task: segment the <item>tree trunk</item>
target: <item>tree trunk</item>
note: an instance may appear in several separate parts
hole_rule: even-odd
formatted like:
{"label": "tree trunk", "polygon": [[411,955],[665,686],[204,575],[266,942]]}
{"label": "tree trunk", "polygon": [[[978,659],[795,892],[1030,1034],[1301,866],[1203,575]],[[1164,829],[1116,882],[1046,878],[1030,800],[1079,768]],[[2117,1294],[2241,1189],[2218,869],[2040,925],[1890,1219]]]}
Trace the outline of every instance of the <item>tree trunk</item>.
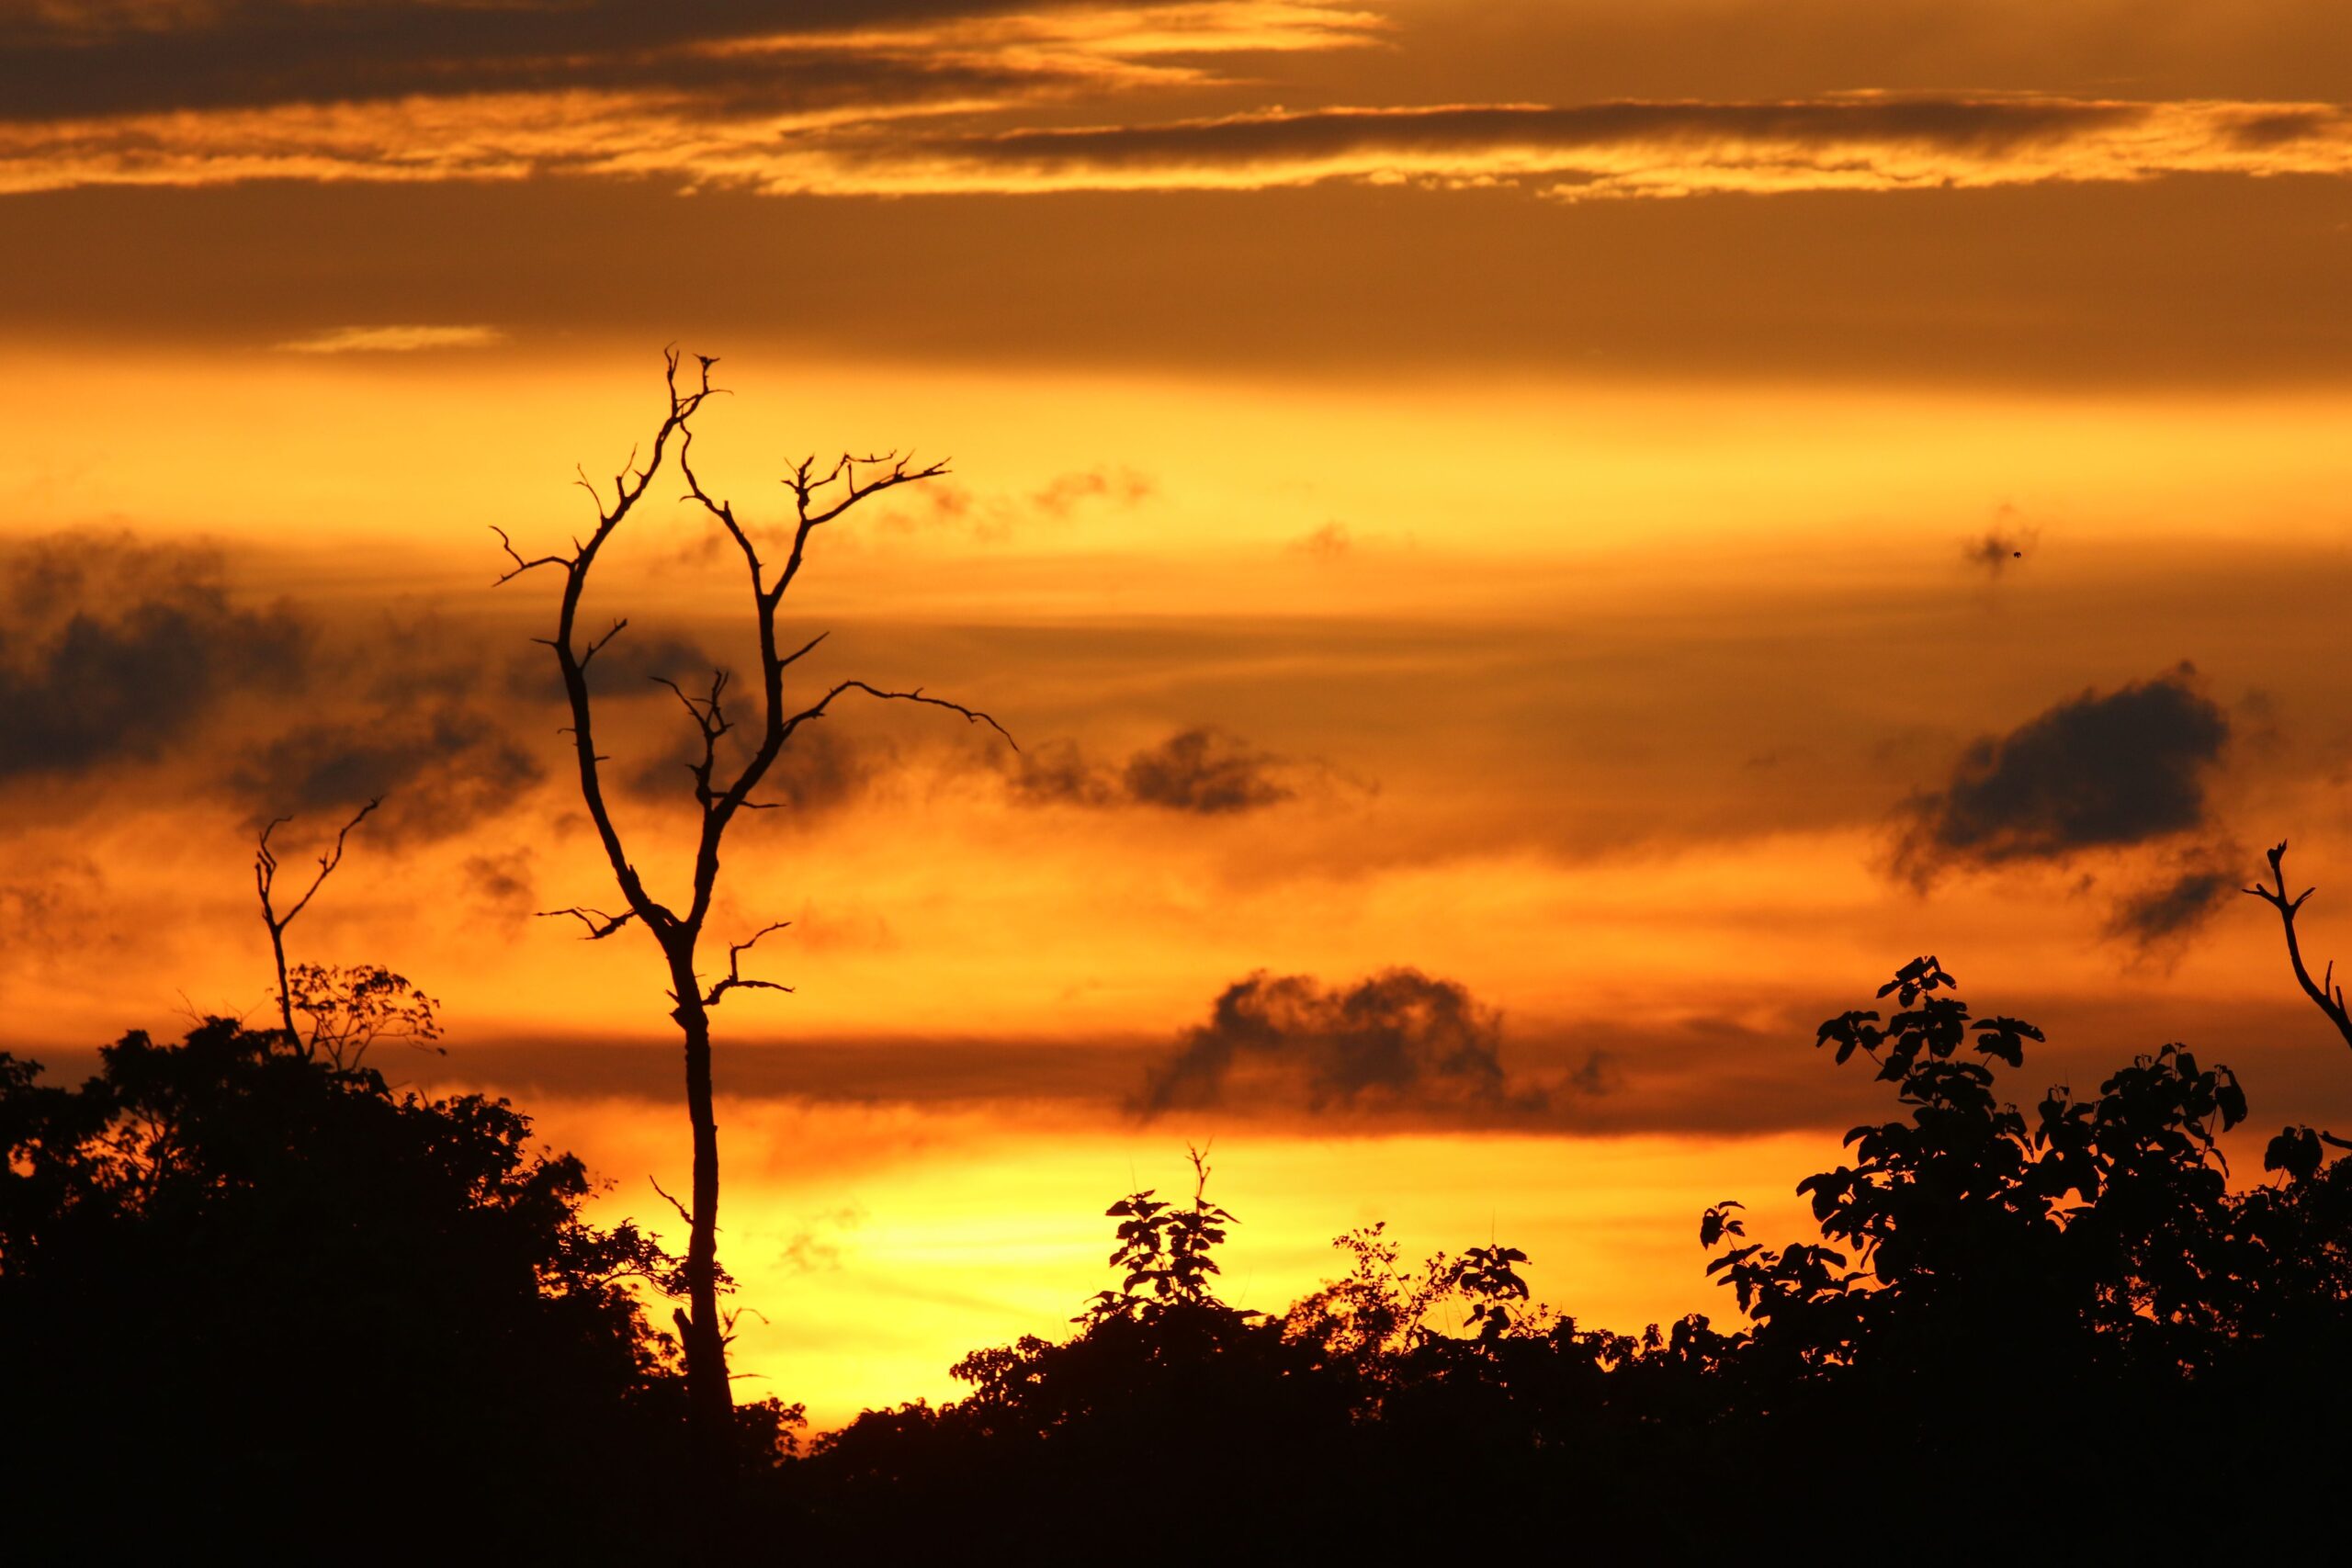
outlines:
{"label": "tree trunk", "polygon": [[692,1132],[692,1167],[687,1259],[688,1309],[682,1325],[690,1415],[695,1445],[708,1459],[723,1462],[733,1421],[724,1332],[718,1304],[716,1236],[719,1192],[719,1167],[713,1096],[711,1045],[707,1013],[696,987],[690,965],[673,974],[678,1005],[673,1013],[684,1035],[685,1091]]}

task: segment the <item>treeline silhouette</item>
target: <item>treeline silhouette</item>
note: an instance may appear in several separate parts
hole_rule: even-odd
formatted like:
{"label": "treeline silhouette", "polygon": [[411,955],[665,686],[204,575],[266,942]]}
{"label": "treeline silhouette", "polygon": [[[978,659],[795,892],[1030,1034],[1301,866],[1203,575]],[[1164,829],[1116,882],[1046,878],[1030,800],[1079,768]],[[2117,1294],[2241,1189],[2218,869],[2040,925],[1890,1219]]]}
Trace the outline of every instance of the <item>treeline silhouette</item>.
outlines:
{"label": "treeline silhouette", "polygon": [[527,1149],[528,1119],[501,1100],[423,1099],[218,1020],[169,1045],[129,1034],[81,1089],[48,1087],[34,1066],[0,1056],[0,1345],[6,1348],[7,1535],[103,1546],[211,1537],[352,1555],[377,1550],[650,1560],[707,1556],[1158,1561],[1600,1551],[1657,1558],[1864,1551],[1936,1558],[2250,1551],[2332,1539],[2352,1333],[2352,1144],[2289,1125],[2234,1191],[2219,1139],[2249,1114],[2235,1076],[2172,1044],[2119,1068],[2089,1097],[2055,1088],[2022,1111],[2002,1091],[2042,1034],[2020,1020],[1973,1017],[1935,959],[1919,958],[1882,989],[1896,1010],[1846,1012],[1819,1031],[1839,1065],[1872,1066],[1896,1102],[1891,1119],[1849,1132],[1839,1164],[1803,1183],[1819,1235],[1777,1247],[1749,1236],[1735,1201],[1698,1217],[1707,1271],[1739,1302],[1744,1327],[1695,1315],[1633,1336],[1591,1328],[1531,1301],[1518,1249],[1494,1244],[1408,1266],[1378,1225],[1340,1238],[1344,1273],[1278,1315],[1223,1303],[1216,1255],[1235,1220],[1209,1197],[1204,1160],[1189,1200],[1135,1192],[1113,1206],[1114,1285],[1083,1305],[1067,1336],[974,1351],[954,1369],[967,1395],[876,1411],[804,1445],[797,1410],[773,1401],[740,1409],[732,1471],[714,1483],[689,1445],[679,1352],[640,1303],[680,1291],[679,1261],[631,1225],[600,1230],[581,1215],[591,1185],[577,1159]]}

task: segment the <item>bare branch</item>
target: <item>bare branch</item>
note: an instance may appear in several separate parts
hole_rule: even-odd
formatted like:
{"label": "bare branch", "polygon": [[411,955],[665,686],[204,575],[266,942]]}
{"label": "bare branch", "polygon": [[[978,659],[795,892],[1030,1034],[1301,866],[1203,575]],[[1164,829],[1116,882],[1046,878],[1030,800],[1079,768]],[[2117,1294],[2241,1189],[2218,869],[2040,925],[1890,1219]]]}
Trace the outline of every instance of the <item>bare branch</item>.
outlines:
{"label": "bare branch", "polygon": [[831,522],[871,495],[905,484],[942,476],[949,471],[945,458],[915,470],[908,468],[905,459],[898,460],[883,478],[859,483],[851,466],[852,460],[845,457],[836,470],[848,487],[839,500],[813,513],[804,513],[806,526],[811,528]]}
{"label": "bare branch", "polygon": [[920,687],[907,692],[885,691],[857,679],[838,683],[821,700],[787,721],[784,728],[786,739],[801,723],[824,716],[832,700],[851,691],[858,691],[881,700],[903,701],[941,707],[962,716],[971,724],[985,724],[998,733],[1017,752],[1020,749],[1014,738],[990,715],[948,700],[925,695]]}
{"label": "bare branch", "polygon": [[[331,852],[319,857],[319,869],[310,886],[293,907],[273,923],[281,930],[301,913],[330,874],[339,866],[348,837],[380,804],[380,796],[368,801],[338,832]],[[264,881],[265,904],[277,863],[268,848],[267,840],[275,827],[291,818],[280,818],[274,820],[262,833],[257,853],[257,873]]]}
{"label": "bare branch", "polygon": [[295,1028],[283,932],[306,908],[341,862],[349,834],[380,805],[380,797],[371,799],[339,830],[331,852],[319,857],[319,869],[308,889],[282,917],[277,913],[274,905],[275,880],[280,863],[268,842],[276,829],[291,819],[286,817],[274,818],[262,829],[257,840],[254,868],[255,886],[271,942],[278,983],[281,1023],[289,1043],[300,1047],[308,1056],[310,1048]]}
{"label": "bare branch", "polygon": [[535,918],[572,918],[580,919],[587,929],[588,934],[581,940],[600,941],[613,934],[636,917],[636,910],[628,910],[616,915],[589,907],[572,907],[568,908],[535,911]]}
{"label": "bare branch", "polygon": [[580,665],[583,668],[629,624],[626,616],[616,619],[608,631],[590,644],[579,659]]}
{"label": "bare branch", "polygon": [[672,1205],[684,1223],[691,1228],[694,1223],[692,1215],[684,1203],[663,1188],[656,1178],[649,1174],[648,1179],[656,1192]]}
{"label": "bare branch", "polygon": [[2312,980],[2301,951],[2295,924],[2296,915],[2316,888],[2309,887],[2290,898],[2283,873],[2283,859],[2288,844],[2283,840],[2267,852],[2274,886],[2256,884],[2242,890],[2271,905],[2279,914],[2292,971],[2301,987],[2344,1037],[2352,1045],[2352,1009],[2348,1009],[2343,988],[2333,981],[2333,960],[2326,964],[2320,981]]}
{"label": "bare branch", "polygon": [[526,560],[514,547],[510,537],[503,528],[492,524],[490,530],[498,536],[503,551],[514,565],[496,580],[496,584],[501,585],[527,571],[542,566],[560,566],[569,569],[573,563],[570,558],[548,556]]}
{"label": "bare branch", "polygon": [[705,1007],[716,1006],[728,990],[735,988],[760,988],[791,992],[794,987],[774,982],[743,977],[740,972],[740,961],[742,954],[752,949],[766,935],[789,926],[790,921],[778,921],[763,928],[742,942],[730,944],[729,959],[729,975],[714,985],[702,999]]}

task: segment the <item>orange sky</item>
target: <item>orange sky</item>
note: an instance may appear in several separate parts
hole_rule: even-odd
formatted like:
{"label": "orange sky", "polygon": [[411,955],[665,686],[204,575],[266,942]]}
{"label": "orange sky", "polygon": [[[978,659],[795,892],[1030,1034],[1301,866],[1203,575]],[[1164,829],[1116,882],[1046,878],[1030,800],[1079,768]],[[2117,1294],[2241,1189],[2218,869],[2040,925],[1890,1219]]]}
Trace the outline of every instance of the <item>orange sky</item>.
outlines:
{"label": "orange sky", "polygon": [[[1793,1227],[1787,1190],[1875,1100],[1811,1053],[1811,1026],[1916,952],[1938,951],[1976,999],[2054,1024],[2030,1090],[2179,1035],[2245,1069],[2257,1117],[2318,1118],[2341,1100],[2324,1023],[2296,1010],[2264,910],[2225,894],[2282,835],[2313,881],[2312,945],[2352,953],[2351,693],[2340,640],[2352,551],[2352,112],[2338,102],[2352,20],[2316,0],[2247,5],[1258,3],[1028,8],[981,4],[154,4],[0,8],[0,1041],[62,1062],[124,1028],[262,1003],[268,979],[243,868],[254,821],[292,810],[299,839],[390,793],[296,941],[299,956],[393,964],[443,998],[450,1056],[388,1061],[396,1077],[507,1090],[614,1180],[613,1212],[665,1214],[645,1179],[684,1165],[650,944],[583,944],[532,910],[612,897],[568,783],[543,652],[549,585],[498,588],[492,524],[549,548],[587,518],[572,465],[607,477],[656,422],[663,343],[724,356],[696,456],[749,518],[779,517],[775,476],[802,454],[896,443],[954,457],[952,477],[876,502],[822,541],[786,619],[832,635],[809,674],[925,687],[992,711],[1023,743],[1018,758],[933,713],[846,707],[786,764],[784,809],[742,828],[713,933],[793,919],[761,953],[796,993],[733,996],[720,1018],[729,1264],[744,1282],[743,1365],[826,1418],[946,1385],[961,1350],[1060,1323],[1099,1282],[1100,1209],[1132,1179],[1173,1186],[1185,1140],[1214,1136],[1250,1304],[1275,1307],[1314,1283],[1330,1235],[1385,1216],[1410,1249],[1512,1240],[1555,1305],[1616,1325],[1709,1304],[1690,1233],[1698,1206],[1736,1193]],[[1517,1100],[1470,1100],[1430,1077],[1315,1105],[1275,1062],[1215,1104],[1144,1116],[1147,1075],[1193,1048],[1218,995],[1260,970],[1341,992],[1399,966],[1462,987]],[[729,576],[688,513],[635,518],[590,607],[628,616],[639,676],[744,659]],[[648,682],[605,696],[626,823],[656,885],[676,874],[675,706]]]}

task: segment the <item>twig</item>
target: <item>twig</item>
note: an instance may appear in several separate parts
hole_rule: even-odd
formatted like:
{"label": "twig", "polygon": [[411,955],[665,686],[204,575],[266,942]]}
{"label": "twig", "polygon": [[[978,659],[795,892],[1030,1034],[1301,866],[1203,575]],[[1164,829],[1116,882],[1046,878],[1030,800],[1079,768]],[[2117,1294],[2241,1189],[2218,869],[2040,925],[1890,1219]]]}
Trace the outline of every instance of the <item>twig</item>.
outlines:
{"label": "twig", "polygon": [[739,959],[766,935],[789,926],[790,921],[778,921],[763,928],[744,942],[729,945],[729,974],[711,987],[703,999],[705,1008],[716,1006],[725,992],[732,988],[755,988],[771,989],[790,993],[794,987],[783,984],[741,976]]}
{"label": "twig", "polygon": [[600,941],[613,934],[636,917],[636,910],[626,910],[616,916],[590,907],[572,907],[567,908],[535,911],[535,918],[559,918],[569,917],[580,919],[587,929],[588,933],[582,941]]}

